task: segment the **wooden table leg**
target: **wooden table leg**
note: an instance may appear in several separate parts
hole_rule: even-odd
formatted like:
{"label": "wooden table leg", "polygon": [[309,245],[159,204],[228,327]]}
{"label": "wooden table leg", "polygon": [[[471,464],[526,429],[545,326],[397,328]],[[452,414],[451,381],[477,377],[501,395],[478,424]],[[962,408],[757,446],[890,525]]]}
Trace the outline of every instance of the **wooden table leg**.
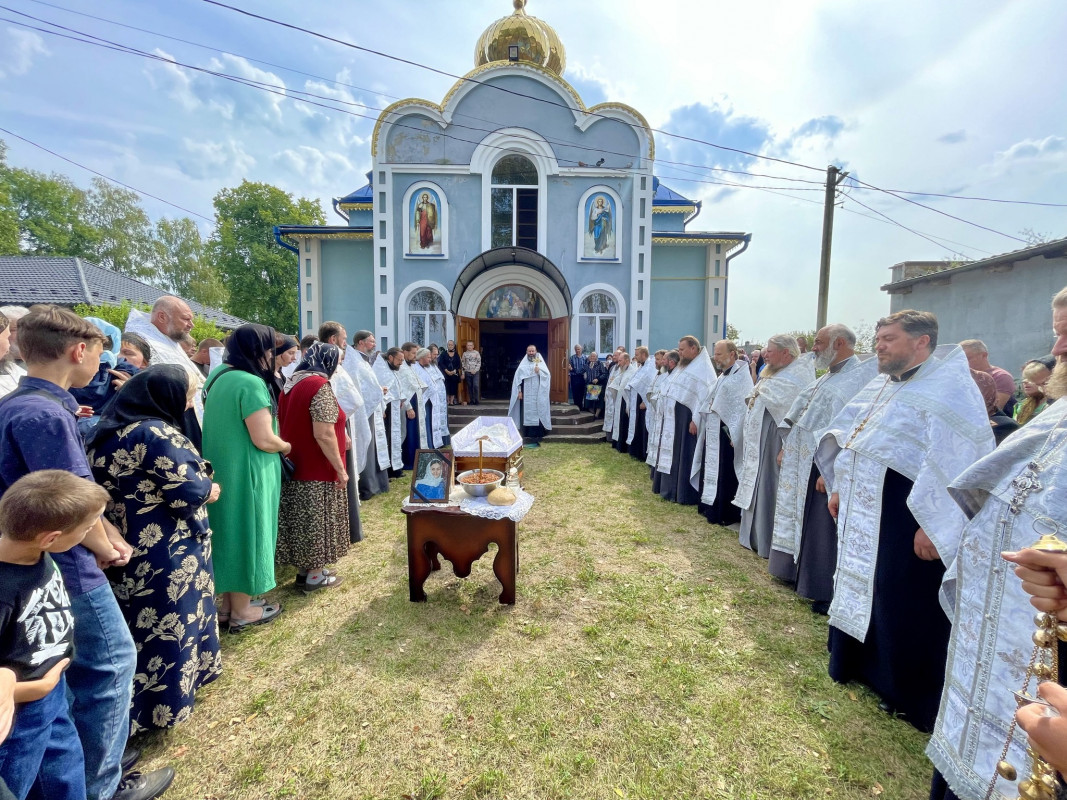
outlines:
{"label": "wooden table leg", "polygon": [[409,596],[411,602],[425,602],[427,598],[422,586],[432,570],[432,563],[425,550],[425,542],[424,537],[419,535],[413,517],[409,516],[407,522],[409,585]]}
{"label": "wooden table leg", "polygon": [[518,550],[515,523],[509,521],[510,525],[501,535],[495,538],[498,548],[493,564],[494,573],[502,585],[502,591],[499,597],[499,603],[511,605],[515,603],[516,595],[516,576],[518,564]]}

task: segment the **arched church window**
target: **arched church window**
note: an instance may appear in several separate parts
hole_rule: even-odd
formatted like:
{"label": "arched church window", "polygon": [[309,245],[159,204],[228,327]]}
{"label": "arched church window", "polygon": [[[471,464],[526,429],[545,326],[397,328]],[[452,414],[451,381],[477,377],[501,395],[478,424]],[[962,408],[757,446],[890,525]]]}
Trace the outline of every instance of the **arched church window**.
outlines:
{"label": "arched church window", "polygon": [[447,309],[444,301],[439,293],[430,289],[416,291],[409,299],[407,308],[408,324],[408,340],[425,347],[433,342],[442,347],[447,340]]}
{"label": "arched church window", "polygon": [[509,154],[501,158],[493,168],[491,180],[491,243],[492,247],[511,246],[520,246],[536,250],[538,237],[538,175],[536,167],[530,159],[518,154]]}
{"label": "arched church window", "polygon": [[612,352],[616,346],[615,339],[618,321],[618,312],[616,300],[605,292],[593,292],[586,296],[579,305],[578,322],[578,343],[582,345],[585,352],[589,353],[594,351],[601,355]]}

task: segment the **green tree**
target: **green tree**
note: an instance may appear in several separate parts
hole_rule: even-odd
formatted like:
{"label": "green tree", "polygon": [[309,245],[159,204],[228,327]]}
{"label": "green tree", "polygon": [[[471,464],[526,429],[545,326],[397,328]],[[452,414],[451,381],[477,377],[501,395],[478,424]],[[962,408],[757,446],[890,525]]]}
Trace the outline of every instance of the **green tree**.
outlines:
{"label": "green tree", "polygon": [[87,220],[88,195],[64,176],[16,168],[4,168],[0,173],[0,180],[8,196],[9,208],[13,209],[18,225],[18,252],[24,255],[46,255],[92,257],[99,235]]}
{"label": "green tree", "polygon": [[162,218],[157,221],[153,240],[154,260],[160,283],[173,293],[184,298],[197,301],[209,307],[221,309],[226,305],[229,295],[218,274],[205,259],[204,247],[197,224],[188,218],[170,219]]}
{"label": "green tree", "polygon": [[156,277],[156,270],[153,263],[152,223],[141,205],[139,194],[133,191],[116,186],[96,176],[92,181],[92,188],[88,194],[86,221],[97,230],[97,239],[92,248],[92,257],[95,262],[107,268],[131,277],[149,280]]}
{"label": "green tree", "polygon": [[17,255],[19,251],[19,233],[18,216],[12,200],[6,177],[8,168],[6,162],[6,144],[0,139],[0,255]]}
{"label": "green tree", "polygon": [[244,181],[239,187],[221,190],[215,197],[216,228],[207,246],[211,259],[230,295],[226,310],[235,315],[251,321],[267,324],[284,331],[298,330],[298,304],[299,262],[295,255],[278,245],[273,234],[273,226],[283,224],[325,224],[325,218],[318,202],[305,198],[294,199],[289,193],[268,184]]}
{"label": "green tree", "polygon": [[726,339],[736,342],[741,342],[741,337],[740,331],[733,325],[727,322],[726,329]]}

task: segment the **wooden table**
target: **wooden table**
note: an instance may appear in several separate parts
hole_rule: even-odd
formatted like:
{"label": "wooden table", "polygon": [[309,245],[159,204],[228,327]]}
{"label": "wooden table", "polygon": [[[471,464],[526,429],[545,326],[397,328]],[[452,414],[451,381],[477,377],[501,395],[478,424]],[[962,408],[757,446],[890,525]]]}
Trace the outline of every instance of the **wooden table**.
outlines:
{"label": "wooden table", "polygon": [[407,539],[410,601],[425,602],[427,598],[422,586],[432,571],[441,570],[439,555],[452,562],[454,574],[464,579],[470,575],[473,562],[486,553],[491,543],[495,543],[498,549],[493,564],[493,571],[503,587],[498,601],[502,604],[514,604],[518,556],[515,521],[508,519],[489,519],[469,514],[454,506],[426,507],[407,507],[402,509],[407,518]]}

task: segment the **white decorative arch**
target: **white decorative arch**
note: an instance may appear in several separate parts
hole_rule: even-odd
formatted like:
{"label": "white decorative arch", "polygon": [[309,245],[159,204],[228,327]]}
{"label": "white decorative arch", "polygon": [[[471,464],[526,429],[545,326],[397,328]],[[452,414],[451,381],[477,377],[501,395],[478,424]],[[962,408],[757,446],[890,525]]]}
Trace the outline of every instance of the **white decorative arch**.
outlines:
{"label": "white decorative arch", "polygon": [[538,236],[537,251],[544,255],[547,249],[548,191],[547,176],[559,174],[559,166],[554,153],[548,142],[538,133],[523,128],[504,128],[489,134],[476,147],[471,160],[470,173],[482,175],[482,251],[491,250],[491,178],[493,167],[505,156],[516,154],[529,158],[537,169],[538,177]]}
{"label": "white decorative arch", "polygon": [[407,334],[409,330],[409,315],[408,304],[411,296],[422,290],[431,290],[439,294],[444,300],[447,335],[449,339],[455,339],[455,324],[452,314],[447,312],[451,305],[451,293],[440,282],[429,280],[422,280],[408,284],[400,294],[397,303],[397,315],[398,325],[397,329],[398,343],[407,340]]}
{"label": "white decorative arch", "polygon": [[570,349],[573,350],[574,345],[579,344],[578,337],[578,318],[580,314],[580,307],[583,300],[593,293],[602,292],[612,297],[616,303],[617,309],[616,346],[621,345],[625,346],[628,332],[627,319],[627,307],[625,298],[617,288],[609,284],[603,283],[593,283],[583,287],[574,295],[572,307],[572,317],[570,325]]}
{"label": "white decorative arch", "polygon": [[467,317],[476,317],[479,305],[488,293],[495,289],[508,284],[517,284],[526,286],[537,292],[547,302],[551,319],[567,316],[567,303],[559,287],[542,272],[519,264],[486,270],[478,275],[464,291],[458,305],[457,315]]}
{"label": "white decorative arch", "polygon": [[[445,192],[438,184],[424,180],[413,183],[404,194],[402,207],[404,226],[402,238],[403,250],[403,258],[415,260],[436,259],[446,259],[448,255],[449,215],[449,205]],[[410,237],[413,223],[410,210],[410,202],[413,195],[426,189],[434,191],[439,201],[438,214],[438,225],[440,240],[441,253],[421,254],[410,252]]]}
{"label": "white decorative arch", "polygon": [[[622,238],[620,234],[625,214],[623,203],[619,194],[609,187],[604,185],[598,185],[590,188],[580,198],[577,209],[578,222],[577,227],[577,246],[576,259],[581,262],[602,263],[622,263]],[[585,255],[585,239],[588,223],[585,211],[586,204],[590,197],[596,194],[602,194],[610,196],[615,204],[615,215],[612,221],[615,240],[615,256],[611,258]]]}

